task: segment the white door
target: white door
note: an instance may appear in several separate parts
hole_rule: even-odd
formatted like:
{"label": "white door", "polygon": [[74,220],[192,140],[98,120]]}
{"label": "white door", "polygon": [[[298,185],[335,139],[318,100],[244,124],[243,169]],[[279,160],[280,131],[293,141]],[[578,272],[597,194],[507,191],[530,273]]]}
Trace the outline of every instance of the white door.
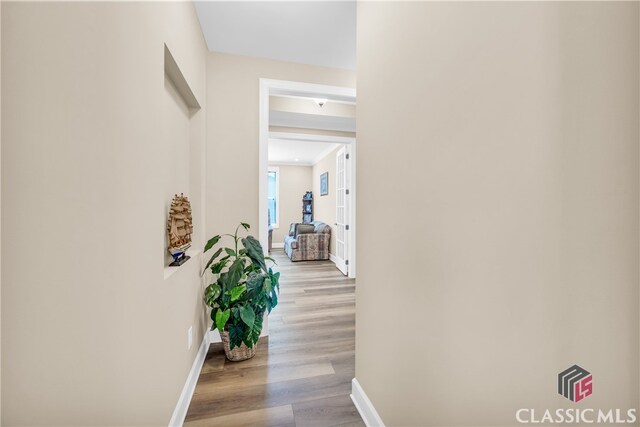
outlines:
{"label": "white door", "polygon": [[346,275],[348,274],[348,252],[347,248],[348,242],[348,205],[347,201],[348,193],[348,181],[346,171],[347,167],[346,163],[348,159],[346,147],[342,147],[336,155],[336,231],[335,235],[336,243],[335,263],[339,270]]}

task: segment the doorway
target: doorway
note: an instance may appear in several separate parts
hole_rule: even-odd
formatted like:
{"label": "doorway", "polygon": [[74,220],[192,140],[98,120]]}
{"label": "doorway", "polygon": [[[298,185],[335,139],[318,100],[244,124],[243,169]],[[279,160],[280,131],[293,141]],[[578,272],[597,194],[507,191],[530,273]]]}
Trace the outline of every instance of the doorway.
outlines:
{"label": "doorway", "polygon": [[[335,242],[335,248],[330,254],[330,258],[341,272],[351,278],[356,278],[356,249],[355,245],[356,217],[356,190],[355,169],[356,157],[355,118],[350,122],[339,117],[334,117],[331,126],[326,118],[303,113],[291,113],[287,116],[279,112],[272,112],[270,106],[271,97],[314,100],[321,109],[327,103],[356,105],[356,89],[287,81],[260,79],[259,147],[259,239],[264,248],[268,248],[269,238],[269,204],[268,193],[269,159],[269,140],[294,141],[301,144],[314,143],[341,144],[342,148],[337,152],[335,160],[335,172],[328,184],[328,189],[334,193],[336,198],[334,229],[332,238]],[[282,132],[283,121],[289,120],[288,127],[305,130],[296,132]],[[349,136],[343,136],[348,133],[341,130],[352,130]],[[314,132],[310,129],[321,129],[323,132]]]}

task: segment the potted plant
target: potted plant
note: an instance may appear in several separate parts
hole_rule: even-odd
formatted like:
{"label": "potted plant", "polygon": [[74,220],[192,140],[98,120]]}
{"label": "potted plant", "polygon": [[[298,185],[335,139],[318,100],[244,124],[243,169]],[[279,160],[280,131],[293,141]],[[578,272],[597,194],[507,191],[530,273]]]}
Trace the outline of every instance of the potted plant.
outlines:
{"label": "potted plant", "polygon": [[216,235],[207,242],[203,252],[208,251],[218,244],[222,237],[232,237],[233,247],[219,247],[213,254],[207,263],[202,274],[210,268],[214,281],[205,289],[205,302],[211,309],[212,329],[218,329],[222,339],[226,356],[230,361],[239,361],[248,359],[254,356],[262,328],[264,314],[271,311],[277,304],[278,298],[280,273],[276,272],[266,265],[267,260],[275,263],[273,259],[264,256],[262,247],[258,240],[250,235],[240,239],[238,232],[242,226],[247,232],[251,226],[241,222],[234,234]]}

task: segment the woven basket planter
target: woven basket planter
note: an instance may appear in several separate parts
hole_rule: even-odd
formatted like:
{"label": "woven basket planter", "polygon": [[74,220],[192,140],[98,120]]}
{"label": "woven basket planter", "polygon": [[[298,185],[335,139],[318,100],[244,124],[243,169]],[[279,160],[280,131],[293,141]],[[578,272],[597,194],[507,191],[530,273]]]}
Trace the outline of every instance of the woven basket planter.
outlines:
{"label": "woven basket planter", "polygon": [[236,362],[246,360],[251,358],[255,356],[257,346],[257,342],[250,348],[243,343],[238,347],[236,347],[232,350],[230,347],[229,333],[225,330],[220,334],[223,344],[226,356],[228,360]]}

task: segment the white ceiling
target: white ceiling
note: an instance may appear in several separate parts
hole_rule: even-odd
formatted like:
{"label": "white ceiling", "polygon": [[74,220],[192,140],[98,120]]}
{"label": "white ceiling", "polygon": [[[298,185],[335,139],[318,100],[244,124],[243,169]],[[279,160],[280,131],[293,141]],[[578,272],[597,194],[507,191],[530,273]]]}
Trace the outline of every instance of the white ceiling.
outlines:
{"label": "white ceiling", "polygon": [[306,166],[310,166],[316,163],[336,148],[340,144],[321,142],[283,140],[277,139],[269,139],[268,160],[270,164],[288,164]]}
{"label": "white ceiling", "polygon": [[198,1],[194,3],[209,50],[219,52],[354,70],[356,65],[356,1],[239,1]]}

